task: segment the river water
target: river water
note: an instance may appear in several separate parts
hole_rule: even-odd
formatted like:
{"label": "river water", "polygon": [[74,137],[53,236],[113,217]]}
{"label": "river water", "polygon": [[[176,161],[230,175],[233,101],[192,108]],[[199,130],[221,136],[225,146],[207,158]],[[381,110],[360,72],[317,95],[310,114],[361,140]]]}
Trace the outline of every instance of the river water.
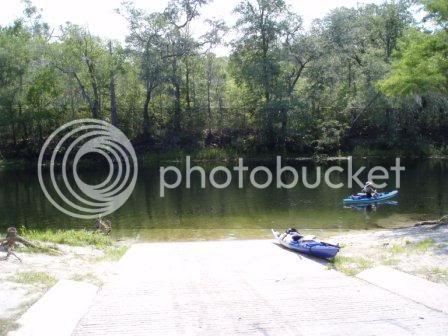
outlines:
{"label": "river water", "polygon": [[[448,213],[448,160],[414,160],[402,160],[405,171],[401,173],[401,185],[398,196],[393,202],[369,207],[345,207],[341,201],[347,195],[359,191],[359,187],[333,189],[323,183],[315,189],[305,188],[301,182],[293,189],[277,189],[274,182],[270,187],[260,190],[251,185],[248,171],[244,176],[244,186],[239,189],[236,171],[232,176],[232,183],[225,189],[214,189],[207,180],[205,189],[201,188],[199,173],[193,173],[190,190],[185,187],[185,165],[177,164],[183,175],[181,186],[173,190],[166,190],[164,198],[160,197],[160,185],[159,166],[140,168],[136,188],[124,206],[109,216],[113,224],[113,234],[117,237],[137,237],[144,240],[193,239],[255,237],[266,237],[270,228],[296,227],[302,230],[320,231],[398,227],[426,218],[438,218]],[[41,190],[36,171],[0,172],[0,228],[25,226],[30,229],[92,228],[93,221],[76,219],[61,213],[50,204]],[[328,162],[322,165],[322,175],[332,164],[343,168],[345,172],[336,172],[331,176],[334,183],[347,181],[347,160]],[[395,160],[357,159],[354,163],[354,169],[364,166],[368,169],[376,165],[381,165],[387,168],[395,164]],[[295,161],[283,164],[295,167],[299,171],[306,166],[310,182],[316,179],[317,163]],[[82,171],[80,175],[84,181],[101,181],[106,173],[101,168]],[[250,166],[249,171],[259,164],[272,169],[275,181],[275,160],[245,163]],[[396,178],[394,173],[390,175],[388,190],[395,189]],[[219,173],[215,176],[217,182],[225,182],[225,175]],[[206,167],[207,175],[215,165],[208,163]],[[366,172],[359,175],[363,182],[367,179]],[[262,183],[265,178],[261,172],[257,179]],[[285,181],[291,181],[292,176],[284,174]],[[173,165],[164,162],[162,166]]]}

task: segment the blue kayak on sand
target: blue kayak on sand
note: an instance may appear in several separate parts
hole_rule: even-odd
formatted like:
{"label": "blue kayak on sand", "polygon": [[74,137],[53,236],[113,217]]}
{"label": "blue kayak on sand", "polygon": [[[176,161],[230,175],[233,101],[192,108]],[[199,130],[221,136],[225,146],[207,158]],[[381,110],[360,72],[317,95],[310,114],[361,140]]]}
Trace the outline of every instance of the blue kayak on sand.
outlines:
{"label": "blue kayak on sand", "polygon": [[375,195],[371,197],[366,197],[368,196],[364,193],[357,193],[359,194],[349,196],[343,200],[344,203],[349,204],[358,204],[375,203],[384,201],[392,198],[398,195],[398,190],[393,190],[395,191],[385,192],[380,192]]}
{"label": "blue kayak on sand", "polygon": [[298,241],[294,241],[287,236],[284,240],[280,239],[280,234],[272,229],[272,232],[277,242],[282,245],[291,250],[314,256],[320,258],[329,259],[334,258],[341,248],[337,245],[334,245],[312,239],[302,239]]}

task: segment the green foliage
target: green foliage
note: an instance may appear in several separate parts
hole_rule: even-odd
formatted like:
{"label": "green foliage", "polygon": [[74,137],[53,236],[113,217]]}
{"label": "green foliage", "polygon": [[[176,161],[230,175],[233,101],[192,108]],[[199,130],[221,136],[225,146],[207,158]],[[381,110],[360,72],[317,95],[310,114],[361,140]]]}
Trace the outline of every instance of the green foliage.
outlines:
{"label": "green foliage", "polygon": [[430,238],[427,238],[416,242],[412,242],[408,240],[406,240],[403,242],[399,244],[394,244],[389,247],[388,251],[393,254],[411,253],[420,252],[426,252],[435,246],[436,244],[434,240]]}
{"label": "green foliage", "polygon": [[427,278],[431,281],[444,283],[448,283],[448,268],[442,267],[433,267],[426,270],[425,271]]}
{"label": "green foliage", "polygon": [[57,281],[54,277],[47,273],[30,271],[31,272],[20,272],[9,278],[8,280],[14,282],[25,284],[35,285],[35,284],[39,285],[43,285],[47,287],[54,285]]}
{"label": "green foliage", "polygon": [[430,145],[427,151],[427,155],[430,157],[447,157],[448,155],[448,146],[446,145],[439,146],[437,147],[433,145]]}
{"label": "green foliage", "polygon": [[86,273],[82,274],[78,274],[74,275],[71,279],[75,281],[85,282],[90,283],[96,286],[100,287],[104,285],[104,282],[95,275],[96,274],[90,273]]}
{"label": "green foliage", "polygon": [[432,92],[438,92],[445,95],[448,93],[448,31],[446,30],[448,22],[448,5],[446,1],[442,0],[422,0],[429,14],[425,19],[432,19],[443,29],[432,32],[423,31],[416,29],[410,29],[402,39],[394,60],[391,73],[386,79],[379,83],[379,87],[382,91],[391,96],[422,95],[427,95]]}
{"label": "green foliage", "polygon": [[339,271],[349,275],[353,276],[361,272],[366,269],[373,267],[374,263],[372,260],[364,258],[358,257],[344,256],[338,255],[333,259],[329,265],[330,268],[334,268]]}
{"label": "green foliage", "polygon": [[423,252],[425,252],[431,248],[435,246],[435,242],[433,239],[429,238],[422,240],[414,244],[413,247],[414,248],[418,251]]}
{"label": "green foliage", "polygon": [[397,244],[396,244],[392,246],[391,246],[389,250],[392,254],[401,254],[406,252],[407,251],[405,246]]}
{"label": "green foliage", "polygon": [[448,40],[443,33],[432,35],[412,29],[406,35],[401,42],[399,51],[396,55],[396,59],[392,65],[392,71],[389,77],[379,84],[379,88],[387,94],[393,96],[404,96],[414,94],[424,95],[434,91],[446,94],[448,86],[448,61],[446,56],[448,51]]}
{"label": "green foliage", "polygon": [[[86,27],[66,23],[54,34],[37,9],[29,2],[25,2],[24,14],[9,26],[0,27],[0,153],[3,159],[35,159],[45,138],[61,124],[78,118],[91,117],[113,122],[132,139],[141,153],[155,152],[180,154],[191,152],[204,159],[225,159],[237,152],[249,153],[288,152],[294,155],[333,154],[340,150],[351,151],[361,141],[368,151],[430,152],[431,148],[443,150],[447,140],[448,118],[447,3],[443,0],[422,0],[432,32],[424,30],[409,11],[411,0],[387,1],[381,4],[360,5],[355,8],[337,8],[313,23],[309,30],[303,29],[300,13],[294,13],[284,0],[242,0],[234,10],[236,21],[230,57],[218,57],[209,50],[219,44],[227,27],[220,21],[210,21],[201,38],[193,36],[191,27],[200,17],[205,0],[171,1],[163,11],[148,13],[125,1],[120,11],[130,25],[125,45],[92,35]],[[147,154],[148,161],[169,158],[171,154]]]}
{"label": "green foliage", "polygon": [[233,43],[233,51],[230,59],[231,63],[231,72],[238,86],[248,91],[250,108],[255,114],[255,120],[264,133],[264,142],[271,145],[275,138],[276,128],[275,123],[281,123],[281,136],[285,137],[288,118],[288,111],[297,82],[301,76],[307,63],[317,56],[312,39],[304,38],[301,18],[292,12],[283,0],[263,0],[255,3],[248,1],[243,1],[233,10],[239,17],[235,28],[241,34]]}
{"label": "green foliage", "polygon": [[448,3],[444,0],[422,0],[422,2],[425,6],[429,14],[426,19],[433,19],[438,24],[442,27],[446,29],[448,24]]}
{"label": "green foliage", "polygon": [[339,148],[340,148],[341,142],[344,137],[347,127],[338,121],[336,120],[325,120],[320,122],[319,128],[321,132],[319,137],[316,142],[317,144],[316,148],[318,152],[333,152]]}
{"label": "green foliage", "polygon": [[91,231],[83,230],[53,230],[49,229],[41,231],[42,230],[31,230],[24,228],[20,228],[20,234],[27,239],[33,241],[39,241],[60,244],[64,244],[74,246],[93,246],[101,248],[107,247],[112,245],[112,241],[110,237],[97,233]]}
{"label": "green foliage", "polygon": [[97,262],[108,261],[117,261],[121,259],[124,255],[127,252],[128,248],[127,246],[120,246],[118,247],[107,247],[104,251],[104,255],[95,259]]}

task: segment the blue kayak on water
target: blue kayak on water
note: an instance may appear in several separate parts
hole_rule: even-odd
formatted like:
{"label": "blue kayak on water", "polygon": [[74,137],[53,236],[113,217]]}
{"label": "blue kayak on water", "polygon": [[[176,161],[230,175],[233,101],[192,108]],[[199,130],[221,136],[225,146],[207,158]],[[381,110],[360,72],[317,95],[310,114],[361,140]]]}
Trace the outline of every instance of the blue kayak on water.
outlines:
{"label": "blue kayak on water", "polygon": [[303,238],[298,241],[291,240],[291,237],[287,236],[283,239],[280,238],[280,233],[275,231],[272,228],[272,232],[277,242],[282,245],[291,250],[310,255],[320,258],[329,259],[334,258],[341,248],[337,245],[335,245],[318,241],[313,239],[309,239]]}
{"label": "blue kayak on water", "polygon": [[344,203],[349,204],[357,204],[376,203],[391,199],[392,198],[398,195],[398,190],[393,190],[395,191],[385,192],[380,192],[373,196],[369,197],[364,193],[357,193],[359,194],[349,196],[343,200]]}

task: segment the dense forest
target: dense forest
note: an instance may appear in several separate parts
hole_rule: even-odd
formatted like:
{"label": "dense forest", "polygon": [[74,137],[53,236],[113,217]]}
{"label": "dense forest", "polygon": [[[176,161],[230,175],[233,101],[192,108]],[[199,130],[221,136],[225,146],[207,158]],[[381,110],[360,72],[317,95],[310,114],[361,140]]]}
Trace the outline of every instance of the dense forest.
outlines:
{"label": "dense forest", "polygon": [[[284,0],[242,0],[234,10],[236,25],[228,28],[222,21],[207,21],[208,29],[199,36],[191,33],[191,25],[201,18],[201,9],[209,0],[171,0],[162,12],[150,12],[137,8],[130,2],[123,3],[116,13],[125,17],[129,28],[125,44],[92,35],[85,27],[70,23],[53,28],[43,21],[40,11],[26,0],[23,15],[8,26],[0,27],[0,158],[35,158],[47,136],[56,128],[71,120],[89,117],[109,121],[125,132],[140,151],[197,150],[207,148],[220,148],[241,153],[291,153],[299,155],[322,153],[351,152],[368,148],[395,151],[406,149],[415,153],[448,153],[448,2],[444,0],[399,0],[348,8],[337,8],[305,29],[300,14],[292,12]],[[219,58],[212,51],[230,31],[233,37],[229,56]]]}

